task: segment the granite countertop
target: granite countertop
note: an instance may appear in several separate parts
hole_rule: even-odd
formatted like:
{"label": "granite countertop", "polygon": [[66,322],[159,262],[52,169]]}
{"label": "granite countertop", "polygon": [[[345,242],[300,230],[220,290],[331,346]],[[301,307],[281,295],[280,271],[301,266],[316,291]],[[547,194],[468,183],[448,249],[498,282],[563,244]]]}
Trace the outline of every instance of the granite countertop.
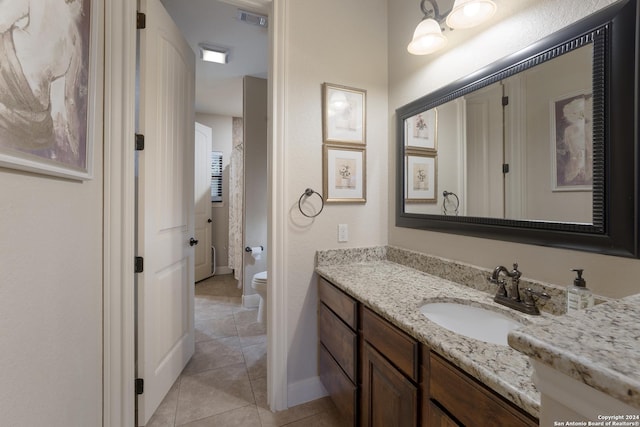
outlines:
{"label": "granite countertop", "polygon": [[513,331],[509,334],[509,344],[530,357],[596,389],[636,408],[640,408],[640,294],[601,304],[586,310],[555,318],[552,323],[547,321]]}
{"label": "granite countertop", "polygon": [[513,348],[487,343],[456,334],[427,319],[418,309],[427,302],[463,301],[511,315],[528,325],[537,324],[552,316],[544,313],[540,316],[528,316],[494,303],[490,294],[386,260],[371,260],[363,262],[343,263],[336,265],[317,265],[316,272],[404,331],[429,347],[469,374],[536,418],[539,418],[540,396],[532,381],[533,370],[528,357]]}

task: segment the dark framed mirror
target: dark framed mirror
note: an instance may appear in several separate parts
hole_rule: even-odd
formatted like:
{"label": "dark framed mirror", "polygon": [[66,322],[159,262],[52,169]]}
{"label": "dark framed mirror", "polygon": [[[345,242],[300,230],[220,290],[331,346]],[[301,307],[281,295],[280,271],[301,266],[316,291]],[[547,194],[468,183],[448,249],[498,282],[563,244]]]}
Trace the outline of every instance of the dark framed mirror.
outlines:
{"label": "dark framed mirror", "polygon": [[405,227],[638,258],[638,57],[637,32],[638,12],[635,0],[622,0],[522,50],[396,110],[397,162],[396,226]]}

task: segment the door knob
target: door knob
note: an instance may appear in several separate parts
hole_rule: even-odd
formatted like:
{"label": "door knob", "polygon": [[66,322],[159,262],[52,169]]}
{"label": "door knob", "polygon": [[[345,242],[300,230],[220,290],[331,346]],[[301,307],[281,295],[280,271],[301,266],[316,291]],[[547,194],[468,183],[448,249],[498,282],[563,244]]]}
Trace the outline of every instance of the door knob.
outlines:
{"label": "door knob", "polygon": [[209,218],[207,221],[208,223],[212,223],[212,219]]}
{"label": "door knob", "polygon": [[198,240],[197,240],[192,237],[191,237],[189,241],[190,246],[193,246],[198,244]]}

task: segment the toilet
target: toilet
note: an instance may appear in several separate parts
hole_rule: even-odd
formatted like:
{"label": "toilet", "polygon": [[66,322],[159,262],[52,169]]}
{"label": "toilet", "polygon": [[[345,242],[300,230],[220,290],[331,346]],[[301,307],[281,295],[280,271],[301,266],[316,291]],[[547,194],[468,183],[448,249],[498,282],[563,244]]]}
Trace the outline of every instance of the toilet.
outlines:
{"label": "toilet", "polygon": [[267,280],[267,271],[263,271],[255,274],[252,279],[251,287],[256,290],[256,291],[260,297],[259,308],[258,310],[257,321],[261,323],[265,321],[266,316]]}

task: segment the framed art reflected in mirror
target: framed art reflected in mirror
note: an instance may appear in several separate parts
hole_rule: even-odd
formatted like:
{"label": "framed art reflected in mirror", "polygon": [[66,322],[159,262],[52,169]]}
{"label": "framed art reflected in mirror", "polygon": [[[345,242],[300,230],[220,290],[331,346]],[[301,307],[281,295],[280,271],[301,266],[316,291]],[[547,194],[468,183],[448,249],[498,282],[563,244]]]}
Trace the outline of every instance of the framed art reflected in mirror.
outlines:
{"label": "framed art reflected in mirror", "polygon": [[437,200],[437,157],[435,154],[414,150],[411,151],[407,150],[406,159],[407,181],[405,187],[406,192],[405,197],[406,203],[435,203]]}

